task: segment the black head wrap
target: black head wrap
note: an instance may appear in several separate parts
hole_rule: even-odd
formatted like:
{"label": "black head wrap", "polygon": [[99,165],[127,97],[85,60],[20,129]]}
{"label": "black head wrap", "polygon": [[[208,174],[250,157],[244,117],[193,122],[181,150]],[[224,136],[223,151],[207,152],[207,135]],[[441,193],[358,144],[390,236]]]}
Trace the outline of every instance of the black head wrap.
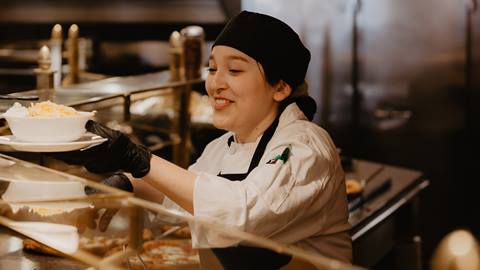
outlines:
{"label": "black head wrap", "polygon": [[[234,48],[250,56],[261,64],[265,72],[268,82],[273,84],[281,80],[290,85],[293,91],[304,85],[305,78],[310,58],[310,52],[302,43],[297,33],[285,23],[273,17],[266,15],[247,11],[243,11],[230,20],[217,38],[212,47],[222,45]],[[311,121],[316,110],[316,105],[314,100],[307,95],[297,96],[294,95],[283,102],[281,110],[291,103],[295,102]]]}

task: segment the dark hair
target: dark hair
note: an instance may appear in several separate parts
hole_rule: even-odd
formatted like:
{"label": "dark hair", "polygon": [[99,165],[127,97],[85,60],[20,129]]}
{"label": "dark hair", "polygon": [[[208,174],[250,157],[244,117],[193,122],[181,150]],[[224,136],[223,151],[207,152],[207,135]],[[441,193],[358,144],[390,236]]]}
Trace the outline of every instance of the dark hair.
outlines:
{"label": "dark hair", "polygon": [[281,112],[289,105],[293,103],[296,103],[297,105],[302,111],[309,120],[312,121],[315,113],[317,109],[317,106],[315,101],[312,97],[308,96],[298,96],[294,97],[290,96],[284,100],[280,103],[279,112]]}
{"label": "dark hair", "polygon": [[[289,105],[295,102],[302,111],[311,122],[315,113],[317,109],[317,106],[315,100],[309,96],[305,95],[306,96],[292,96],[292,95],[280,102],[279,111],[278,109],[279,115]],[[265,79],[270,86],[274,86],[282,80],[279,74],[274,72],[267,72],[264,68]],[[261,63],[257,62],[258,65],[261,65]],[[295,89],[292,89],[292,94]]]}

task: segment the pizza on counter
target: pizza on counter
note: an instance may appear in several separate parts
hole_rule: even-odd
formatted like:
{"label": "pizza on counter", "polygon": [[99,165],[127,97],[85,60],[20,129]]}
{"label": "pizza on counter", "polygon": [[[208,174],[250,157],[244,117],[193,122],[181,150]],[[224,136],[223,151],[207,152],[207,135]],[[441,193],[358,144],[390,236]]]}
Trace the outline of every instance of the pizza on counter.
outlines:
{"label": "pizza on counter", "polygon": [[[142,249],[137,256],[133,256],[129,258],[128,263],[131,269],[143,270],[145,265],[149,270],[162,269],[200,269],[200,261],[198,251],[192,248],[188,226],[184,226],[164,238],[154,240],[152,231],[148,229],[144,229],[143,236],[144,241]],[[128,237],[121,237],[96,236],[91,238],[81,237],[79,244],[81,249],[101,257],[107,257],[115,253],[123,250],[128,244]],[[41,254],[45,254],[57,256],[62,256],[62,254],[54,249],[27,238],[24,241],[24,250]],[[159,231],[163,232],[167,231],[173,227],[172,225],[161,226]],[[124,265],[127,266],[127,261]]]}

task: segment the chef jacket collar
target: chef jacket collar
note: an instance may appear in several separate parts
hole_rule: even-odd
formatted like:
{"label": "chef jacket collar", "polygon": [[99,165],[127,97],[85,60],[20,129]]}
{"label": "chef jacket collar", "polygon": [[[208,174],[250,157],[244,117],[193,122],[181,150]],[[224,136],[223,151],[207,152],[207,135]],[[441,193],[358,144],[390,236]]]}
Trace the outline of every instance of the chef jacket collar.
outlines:
{"label": "chef jacket collar", "polygon": [[279,123],[278,127],[281,128],[296,120],[307,120],[308,122],[308,119],[296,103],[292,103],[286,107],[280,116],[279,121]]}

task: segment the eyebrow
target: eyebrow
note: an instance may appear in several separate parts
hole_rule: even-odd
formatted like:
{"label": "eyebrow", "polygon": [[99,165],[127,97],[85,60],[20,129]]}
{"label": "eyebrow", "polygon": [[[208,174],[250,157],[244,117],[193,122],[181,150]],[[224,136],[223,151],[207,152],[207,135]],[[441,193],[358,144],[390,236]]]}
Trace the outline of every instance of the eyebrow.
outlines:
{"label": "eyebrow", "polygon": [[[248,60],[245,58],[241,56],[234,55],[230,55],[226,57],[228,61],[229,60],[237,60],[242,61],[248,63]],[[213,55],[210,55],[209,60],[214,60]]]}

